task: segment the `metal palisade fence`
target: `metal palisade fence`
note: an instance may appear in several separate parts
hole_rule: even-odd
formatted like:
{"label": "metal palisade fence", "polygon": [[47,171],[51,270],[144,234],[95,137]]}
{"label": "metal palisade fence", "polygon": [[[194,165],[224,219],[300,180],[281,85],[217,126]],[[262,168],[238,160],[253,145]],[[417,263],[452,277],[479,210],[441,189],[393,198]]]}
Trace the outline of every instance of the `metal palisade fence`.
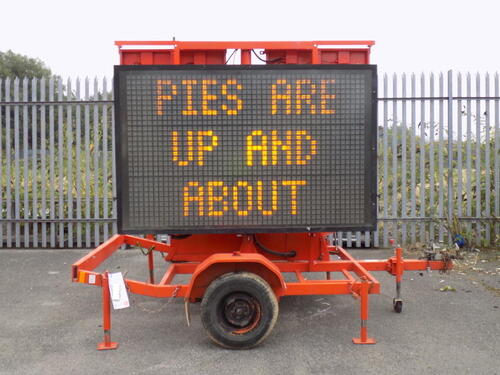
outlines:
{"label": "metal palisade fence", "polygon": [[379,87],[378,177],[379,181],[379,230],[374,235],[374,244],[388,246],[388,238],[394,238],[403,243],[428,242],[448,242],[449,236],[459,233],[474,245],[490,246],[499,244],[500,163],[499,154],[500,135],[499,122],[499,74],[454,74],[450,70],[447,74],[395,75],[383,75]]}
{"label": "metal palisade fence", "polygon": [[[348,246],[387,246],[391,237],[404,244],[432,241],[449,241],[451,232],[461,234],[479,245],[498,246],[500,227],[500,107],[499,75],[454,74],[450,71],[446,74],[422,74],[382,75],[379,80],[378,139],[378,230],[374,232],[354,233],[339,233],[338,237],[346,240]],[[114,159],[114,121],[112,85],[106,80],[14,79],[0,79],[0,247],[46,247],[55,248],[96,246],[116,231],[116,171]]]}
{"label": "metal palisade fence", "polygon": [[74,86],[70,80],[6,79],[0,82],[0,165],[1,169],[0,220],[0,247],[91,247],[101,242],[116,231],[115,172],[113,156],[114,148],[113,107],[112,94],[106,80],[99,82],[96,78],[91,85],[87,78],[83,83],[77,79]]}

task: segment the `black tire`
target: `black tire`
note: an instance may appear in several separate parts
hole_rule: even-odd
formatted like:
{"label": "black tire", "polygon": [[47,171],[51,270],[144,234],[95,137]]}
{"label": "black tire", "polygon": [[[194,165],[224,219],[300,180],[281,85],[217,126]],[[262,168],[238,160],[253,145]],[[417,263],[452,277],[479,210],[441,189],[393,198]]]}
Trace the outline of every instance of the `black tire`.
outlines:
{"label": "black tire", "polygon": [[214,342],[223,347],[233,349],[247,349],[257,346],[270,334],[276,322],[278,315],[278,303],[275,295],[269,284],[256,274],[243,272],[239,273],[228,273],[218,278],[211,283],[206,291],[201,304],[201,320],[209,336]]}

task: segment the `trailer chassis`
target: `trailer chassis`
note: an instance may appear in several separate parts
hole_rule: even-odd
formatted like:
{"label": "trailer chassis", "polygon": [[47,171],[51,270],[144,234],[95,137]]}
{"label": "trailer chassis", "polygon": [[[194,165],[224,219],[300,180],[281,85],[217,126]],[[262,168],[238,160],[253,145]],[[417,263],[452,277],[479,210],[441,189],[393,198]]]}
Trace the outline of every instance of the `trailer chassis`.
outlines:
{"label": "trailer chassis", "polygon": [[[170,263],[161,279],[156,283],[154,276],[154,252],[162,253],[166,261],[173,260],[177,247],[155,240],[152,235],[145,238],[128,235],[115,235],[72,265],[72,281],[101,287],[102,297],[103,341],[98,344],[97,349],[102,350],[115,349],[119,344],[111,340],[111,315],[108,271],[102,272],[95,271],[103,262],[124,245],[137,246],[147,250],[149,280],[143,281],[125,279],[126,287],[130,293],[159,298],[184,298],[187,308],[189,303],[201,301],[207,288],[214,279],[230,272],[247,271],[255,273],[268,282],[277,298],[295,295],[351,295],[360,301],[360,335],[352,339],[355,344],[375,344],[375,339],[368,336],[369,294],[380,294],[380,282],[372,275],[372,271],[385,271],[394,276],[396,283],[396,295],[393,301],[394,310],[400,313],[402,308],[401,287],[402,277],[405,271],[428,270],[444,270],[452,268],[450,261],[439,261],[402,258],[402,247],[394,246],[395,254],[390,259],[377,260],[357,260],[342,247],[331,245],[328,240],[329,233],[310,233],[311,245],[310,254],[317,254],[310,260],[271,260],[262,254],[252,235],[242,235],[241,247],[230,253],[214,253],[203,260],[178,263]],[[192,275],[188,284],[172,284],[174,277],[180,274]],[[320,280],[309,280],[302,273],[315,272],[325,276]],[[283,273],[292,272],[297,277],[295,282],[285,281]],[[337,272],[344,276],[340,279],[332,279],[331,272]],[[336,255],[338,259],[330,260],[330,254]]]}

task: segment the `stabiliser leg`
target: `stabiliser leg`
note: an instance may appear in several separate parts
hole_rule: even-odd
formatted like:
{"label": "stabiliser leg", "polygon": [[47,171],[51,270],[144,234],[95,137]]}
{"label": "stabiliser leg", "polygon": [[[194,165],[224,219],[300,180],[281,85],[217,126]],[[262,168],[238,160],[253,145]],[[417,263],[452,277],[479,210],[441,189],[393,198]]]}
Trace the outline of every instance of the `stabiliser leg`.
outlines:
{"label": "stabiliser leg", "polygon": [[[153,284],[155,283],[154,272],[154,255],[152,249],[150,249],[147,254],[148,258],[149,281],[152,285]],[[155,239],[154,235],[150,234],[146,235],[146,238],[151,240],[155,240]]]}
{"label": "stabiliser leg", "polygon": [[402,250],[399,246],[395,249],[396,265],[396,296],[393,300],[393,307],[395,312],[401,313],[402,309],[403,301],[401,298],[401,286],[402,276],[404,271],[403,267]]}
{"label": "stabiliser leg", "polygon": [[363,279],[361,285],[359,296],[360,296],[360,312],[361,318],[360,337],[356,338],[353,338],[353,343],[358,344],[375,344],[377,340],[368,337],[367,327],[368,317],[368,306],[369,284],[366,279]]}
{"label": "stabiliser leg", "polygon": [[109,284],[108,273],[104,272],[102,279],[102,297],[103,317],[103,321],[104,341],[98,344],[97,347],[98,350],[110,350],[118,348],[118,342],[111,342],[111,320],[110,297]]}

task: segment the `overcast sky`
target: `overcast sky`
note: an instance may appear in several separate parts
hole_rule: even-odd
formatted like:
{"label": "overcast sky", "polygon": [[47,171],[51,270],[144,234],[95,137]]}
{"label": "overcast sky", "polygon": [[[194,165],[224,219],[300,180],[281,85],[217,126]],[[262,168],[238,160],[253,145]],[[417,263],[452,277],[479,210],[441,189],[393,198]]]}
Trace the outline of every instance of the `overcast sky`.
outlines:
{"label": "overcast sky", "polygon": [[500,4],[494,0],[456,1],[440,0],[399,1],[381,0],[364,1],[276,0],[204,0],[155,1],[151,0],[98,0],[73,1],[43,0],[1,0],[0,51],[10,50],[43,60],[55,73],[65,77],[112,77],[112,66],[118,63],[118,53],[114,40],[170,40],[173,36],[180,40],[375,40],[376,44],[372,50],[372,63],[378,64],[380,72],[423,72],[453,69],[459,71],[498,71],[500,66],[499,24]]}

